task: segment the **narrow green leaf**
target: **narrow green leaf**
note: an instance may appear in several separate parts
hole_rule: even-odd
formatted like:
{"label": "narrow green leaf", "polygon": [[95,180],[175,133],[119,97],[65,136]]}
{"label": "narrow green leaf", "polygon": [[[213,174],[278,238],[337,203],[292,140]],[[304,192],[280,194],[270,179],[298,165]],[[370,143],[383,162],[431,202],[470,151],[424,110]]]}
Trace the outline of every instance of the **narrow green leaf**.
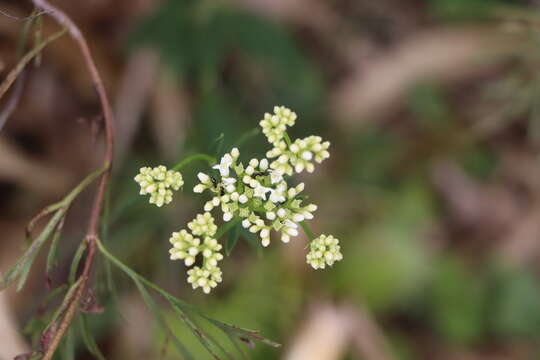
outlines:
{"label": "narrow green leaf", "polygon": [[75,340],[73,334],[73,328],[69,327],[65,336],[63,340],[64,344],[63,342],[62,360],[75,360]]}
{"label": "narrow green leaf", "polygon": [[250,232],[246,229],[242,228],[241,231],[243,237],[247,244],[251,247],[256,251],[258,257],[262,257],[263,255],[263,250],[260,241],[260,239],[252,233]]}
{"label": "narrow green leaf", "polygon": [[237,216],[230,221],[222,225],[217,231],[215,235],[215,237],[216,239],[220,239],[222,236],[239,223],[243,219]]}
{"label": "narrow green leaf", "polygon": [[71,285],[64,298],[61,304],[57,309],[53,315],[51,319],[43,331],[43,333],[47,331],[56,321],[60,316],[67,308],[71,300],[71,298],[73,294],[79,285],[81,280],[82,279],[78,279],[73,285]]}
{"label": "narrow green leaf", "polygon": [[179,316],[186,326],[191,330],[194,335],[205,348],[214,358],[214,359],[218,360],[221,358],[213,351],[213,346],[217,346],[210,338],[202,329],[197,327],[188,316],[188,315],[181,310],[174,302],[170,302],[170,304],[173,309]]}
{"label": "narrow green leaf", "polygon": [[226,335],[237,351],[242,357],[242,358],[247,360],[248,358],[247,356],[244,348],[240,346],[239,341],[239,339],[235,336],[228,332],[225,332]]}
{"label": "narrow green leaf", "polygon": [[234,325],[230,325],[203,315],[202,316],[206,319],[220,329],[226,333],[239,337],[243,337],[248,338],[264,343],[273,347],[279,347],[282,345],[260,335],[260,331],[253,330],[239,327]]}
{"label": "narrow green leaf", "polygon": [[50,236],[51,234],[63,217],[65,213],[63,209],[59,209],[54,215],[41,233],[21,257],[5,274],[0,281],[0,292],[6,288],[15,280],[20,277],[19,283],[17,287],[17,291],[20,291],[24,285],[33,262],[42,246]]}
{"label": "narrow green leaf", "polygon": [[180,341],[177,337],[170,329],[159,308],[156,304],[153,299],[144,286],[137,277],[131,277],[139,291],[143,299],[147,305],[154,314],[154,316],[160,326],[166,334],[169,334],[170,338],[178,351],[187,359],[194,359],[187,349]]}
{"label": "narrow green leaf", "polygon": [[101,352],[93,336],[88,330],[85,317],[82,313],[78,316],[79,327],[82,339],[87,349],[96,359],[101,360],[106,360],[105,356]]}
{"label": "narrow green leaf", "polygon": [[236,224],[236,226],[232,228],[229,232],[229,233],[225,246],[225,252],[228,257],[236,245],[238,241],[240,233],[241,226],[240,224]]}
{"label": "narrow green leaf", "polygon": [[76,277],[79,264],[85,251],[87,247],[87,243],[86,241],[82,241],[79,246],[75,253],[73,260],[70,266],[70,270],[68,278],[68,282],[72,283],[74,282]]}
{"label": "narrow green leaf", "polygon": [[46,273],[49,274],[51,273],[52,269],[56,264],[58,250],[58,246],[62,231],[65,218],[64,216],[56,228],[55,231],[53,239],[50,246],[47,258]]}

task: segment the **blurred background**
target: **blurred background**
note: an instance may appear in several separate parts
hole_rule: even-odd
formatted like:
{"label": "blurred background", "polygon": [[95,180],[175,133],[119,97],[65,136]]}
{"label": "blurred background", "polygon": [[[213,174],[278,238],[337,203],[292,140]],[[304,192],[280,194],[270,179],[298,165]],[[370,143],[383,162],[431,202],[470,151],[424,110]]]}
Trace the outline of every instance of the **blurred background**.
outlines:
{"label": "blurred background", "polygon": [[[259,343],[247,352],[250,359],[322,360],[354,359],[371,360],[449,359],[464,360],[540,359],[540,91],[540,2],[535,0],[228,0],[93,0],[83,1],[51,0],[70,15],[85,33],[115,109],[117,145],[110,199],[108,246],[126,264],[216,319],[253,329],[284,345],[279,350]],[[344,260],[323,271],[313,271],[305,262],[305,236],[286,245],[276,241],[263,252],[257,244],[241,240],[232,255],[223,261],[224,282],[208,297],[187,286],[184,264],[168,261],[169,234],[186,226],[206,199],[190,193],[201,163],[183,171],[186,185],[171,204],[159,210],[140,198],[133,178],[141,166],[172,164],[192,153],[212,151],[214,140],[224,133],[224,150],[253,128],[274,105],[289,106],[299,115],[292,137],[319,135],[332,142],[330,159],[319,166],[315,175],[296,176],[319,209],[310,225],[315,233],[331,233],[341,240]],[[27,68],[18,106],[0,132],[0,271],[5,271],[24,250],[24,226],[37,211],[58,200],[101,162],[102,155],[100,107],[77,46],[67,35],[48,46],[40,59]],[[94,292],[106,312],[90,316],[89,325],[107,359],[175,359],[180,357],[167,344],[132,283],[121,273],[113,273],[119,297],[113,301],[104,284],[103,262],[94,276]],[[30,349],[37,340],[31,334],[42,313],[47,292],[43,252],[32,271],[28,285],[20,294],[10,290],[0,294],[0,359],[9,359]],[[4,77],[17,63],[17,49],[24,18],[33,10],[28,1],[2,0],[0,19],[0,76]],[[52,276],[53,287],[65,282],[72,256],[86,229],[93,192],[87,190],[70,211],[62,239],[61,260]],[[197,359],[211,359],[195,337],[169,313],[175,330]],[[264,155],[268,147],[262,134],[244,143],[241,152],[244,159]],[[44,17],[42,31],[45,37],[59,28],[50,18]],[[80,341],[75,341],[77,359],[92,359]],[[4,109],[11,98],[9,93],[0,105]]]}

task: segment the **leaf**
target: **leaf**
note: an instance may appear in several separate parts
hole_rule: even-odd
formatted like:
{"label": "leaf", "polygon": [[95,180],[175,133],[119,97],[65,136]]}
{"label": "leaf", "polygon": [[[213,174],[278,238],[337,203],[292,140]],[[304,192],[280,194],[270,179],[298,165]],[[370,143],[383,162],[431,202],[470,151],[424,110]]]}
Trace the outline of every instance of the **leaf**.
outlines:
{"label": "leaf", "polygon": [[170,338],[177,349],[186,359],[194,359],[190,353],[170,329],[162,315],[161,311],[154,301],[153,299],[146,289],[142,284],[137,277],[129,275],[134,282],[145,302],[150,309],[154,314],[154,316],[160,326],[165,332],[165,333],[169,334]]}
{"label": "leaf", "polygon": [[242,228],[241,231],[244,239],[250,247],[251,247],[255,250],[256,250],[258,258],[263,256],[263,250],[259,239],[254,234],[250,232],[246,229]]}
{"label": "leaf", "polygon": [[181,310],[174,302],[170,302],[171,306],[176,313],[180,316],[180,318],[192,332],[194,335],[205,348],[214,358],[214,359],[219,360],[220,358],[214,351],[212,347],[216,345],[210,339],[208,335],[200,328],[196,327],[189,317],[188,317],[186,313]]}
{"label": "leaf", "polygon": [[236,226],[231,229],[228,236],[225,247],[225,252],[227,256],[229,256],[236,245],[238,241],[241,227],[240,224],[236,224]]}
{"label": "leaf", "polygon": [[78,267],[81,259],[85,251],[87,246],[87,241],[82,241],[84,242],[81,242],[75,254],[72,262],[70,266],[70,270],[68,280],[69,283],[73,283],[75,280]]}
{"label": "leaf", "polygon": [[62,353],[62,360],[75,360],[75,340],[73,334],[73,328],[69,327],[67,331],[66,335],[64,338],[64,345]]}
{"label": "leaf", "polygon": [[230,325],[214,319],[205,316],[201,314],[207,320],[226,333],[235,336],[239,339],[245,342],[245,339],[252,339],[264,343],[273,347],[281,347],[281,344],[275,342],[260,335],[260,331],[243,328],[234,325]]}
{"label": "leaf", "polygon": [[43,332],[45,334],[48,329],[51,328],[62,313],[62,312],[66,310],[71,300],[71,298],[73,294],[78,287],[80,283],[81,279],[78,279],[76,282],[71,285],[60,306],[55,312],[52,317],[50,321],[45,328]]}
{"label": "leaf", "polygon": [[88,350],[93,356],[99,360],[105,360],[105,357],[100,350],[92,335],[88,330],[85,317],[81,314],[79,317],[79,327],[83,341],[85,345]]}
{"label": "leaf", "polygon": [[21,257],[5,274],[0,281],[0,292],[6,288],[15,280],[20,277],[19,283],[17,287],[17,291],[20,291],[24,285],[31,267],[42,246],[51,235],[53,231],[64,216],[65,212],[62,208],[55,213],[55,214],[38,237],[34,240],[32,244]]}
{"label": "leaf", "polygon": [[66,217],[62,218],[55,230],[55,233],[48,253],[47,260],[46,271],[48,277],[52,270],[52,269],[56,263],[58,246],[62,231],[64,223],[65,218]]}

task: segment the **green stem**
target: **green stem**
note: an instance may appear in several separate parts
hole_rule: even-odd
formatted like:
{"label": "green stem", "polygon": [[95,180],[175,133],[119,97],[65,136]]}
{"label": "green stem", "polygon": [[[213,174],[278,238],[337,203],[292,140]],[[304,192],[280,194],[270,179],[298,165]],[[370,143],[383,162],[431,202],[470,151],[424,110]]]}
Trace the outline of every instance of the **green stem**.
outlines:
{"label": "green stem", "polygon": [[171,169],[177,171],[178,171],[189,164],[194,161],[201,160],[205,161],[211,166],[215,164],[215,159],[212,157],[206,154],[195,154],[186,158],[177,164]]}
{"label": "green stem", "polygon": [[101,253],[112,263],[127,274],[128,276],[132,278],[140,281],[147,286],[151,288],[169,300],[179,300],[176,297],[164,290],[158,286],[137,273],[131,269],[112,254],[105,248],[100,240],[96,238],[96,243]]}
{"label": "green stem", "polygon": [[309,240],[312,241],[316,238],[315,237],[313,233],[310,229],[306,222],[305,221],[301,221],[300,224],[303,230],[308,237]]}
{"label": "green stem", "polygon": [[106,165],[90,174],[77,185],[60,203],[65,206],[69,206],[71,203],[78,195],[80,193],[99,176],[106,170],[107,170],[109,166],[107,163]]}
{"label": "green stem", "polygon": [[258,127],[256,127],[246,133],[245,133],[234,143],[234,147],[239,147],[252,138],[260,134],[260,131]]}

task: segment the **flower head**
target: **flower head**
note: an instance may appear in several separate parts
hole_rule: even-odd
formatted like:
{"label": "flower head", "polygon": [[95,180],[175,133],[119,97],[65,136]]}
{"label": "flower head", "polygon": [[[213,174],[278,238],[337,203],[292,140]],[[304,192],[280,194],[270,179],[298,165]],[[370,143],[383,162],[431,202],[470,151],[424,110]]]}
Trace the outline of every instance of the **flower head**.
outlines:
{"label": "flower head", "polygon": [[285,133],[288,125],[290,127],[294,125],[297,117],[296,113],[285,107],[281,106],[274,106],[274,114],[265,113],[263,120],[260,121],[260,125],[269,142],[273,144],[279,141],[283,138]]}
{"label": "flower head", "polygon": [[162,165],[154,168],[146,167],[141,168],[139,174],[135,176],[134,180],[140,185],[140,195],[150,195],[149,203],[154,204],[159,207],[172,201],[172,197],[173,193],[171,189],[175,190],[175,191],[180,189],[184,183],[183,178],[181,173],[173,170],[169,170],[164,166]]}
{"label": "flower head", "polygon": [[193,289],[202,288],[203,292],[207,294],[210,293],[211,289],[216,287],[218,283],[222,282],[222,274],[221,270],[217,267],[202,267],[196,266],[187,271],[188,277],[188,283],[192,284]]}
{"label": "flower head", "polygon": [[326,265],[331,266],[336,262],[342,260],[343,257],[340,251],[339,240],[335,238],[331,235],[321,235],[312,241],[309,246],[310,250],[306,257],[307,263],[311,265],[315,269],[324,269]]}

